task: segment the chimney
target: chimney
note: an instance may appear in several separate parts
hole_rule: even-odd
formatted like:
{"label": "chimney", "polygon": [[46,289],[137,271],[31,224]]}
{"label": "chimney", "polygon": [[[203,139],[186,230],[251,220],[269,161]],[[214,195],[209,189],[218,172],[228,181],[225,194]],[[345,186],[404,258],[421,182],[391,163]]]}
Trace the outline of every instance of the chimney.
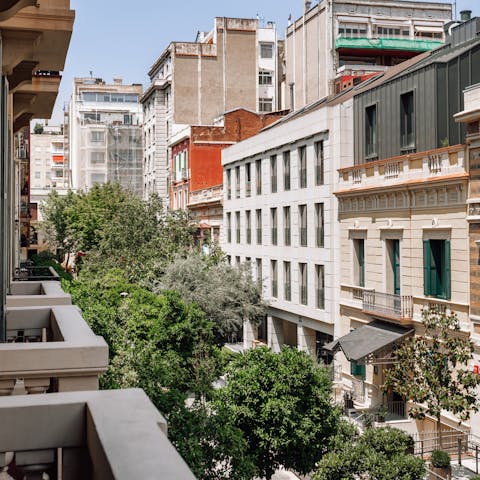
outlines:
{"label": "chimney", "polygon": [[460,13],[462,23],[470,20],[471,18],[472,11],[470,10],[462,10]]}
{"label": "chimney", "polygon": [[306,0],[305,1],[305,5],[304,3],[305,9],[305,13],[309,11],[311,7],[312,1]]}

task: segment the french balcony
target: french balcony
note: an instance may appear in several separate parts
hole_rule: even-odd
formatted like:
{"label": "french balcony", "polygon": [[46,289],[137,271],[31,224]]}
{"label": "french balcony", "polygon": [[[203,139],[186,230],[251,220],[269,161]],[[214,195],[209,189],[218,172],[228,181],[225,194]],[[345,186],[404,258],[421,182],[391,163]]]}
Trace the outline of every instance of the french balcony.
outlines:
{"label": "french balcony", "polygon": [[195,480],[194,476],[167,437],[167,422],[141,389],[79,392],[0,398],[0,452],[10,452],[0,454],[0,466],[16,478],[47,478],[60,478],[72,480],[94,479],[111,480],[123,480],[157,478],[165,480]]}
{"label": "french balcony", "polygon": [[8,396],[12,394],[38,393],[87,390],[98,390],[98,376],[105,372],[108,364],[108,347],[103,338],[94,334],[83,318],[78,307],[70,305],[58,305],[60,306],[10,307],[6,308],[6,332],[7,342],[0,345],[0,396]]}
{"label": "french balcony", "polygon": [[71,305],[71,296],[63,291],[59,282],[41,281],[36,282],[32,281],[30,282],[12,282],[10,289],[10,295],[7,295],[6,307],[19,307],[42,306],[67,305]]}
{"label": "french balcony", "polygon": [[363,312],[390,320],[395,320],[402,324],[409,324],[412,322],[413,314],[413,297],[406,295],[400,295],[384,293],[373,290],[363,290]]}

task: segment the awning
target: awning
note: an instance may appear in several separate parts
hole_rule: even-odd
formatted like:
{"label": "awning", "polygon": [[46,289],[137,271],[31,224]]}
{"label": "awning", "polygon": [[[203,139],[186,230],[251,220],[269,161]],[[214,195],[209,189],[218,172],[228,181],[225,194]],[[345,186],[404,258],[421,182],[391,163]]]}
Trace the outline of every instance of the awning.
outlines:
{"label": "awning", "polygon": [[331,352],[335,352],[341,349],[348,360],[359,361],[396,343],[415,331],[412,329],[407,329],[396,325],[378,321],[377,320],[358,328],[346,335],[328,344],[324,345],[323,349]]}

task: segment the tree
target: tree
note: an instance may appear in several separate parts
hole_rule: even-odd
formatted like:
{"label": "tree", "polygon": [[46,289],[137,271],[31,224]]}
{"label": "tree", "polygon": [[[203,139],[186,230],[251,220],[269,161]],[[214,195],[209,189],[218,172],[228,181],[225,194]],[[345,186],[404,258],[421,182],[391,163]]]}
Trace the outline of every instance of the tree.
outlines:
{"label": "tree", "polygon": [[259,323],[266,313],[267,304],[263,301],[258,284],[252,278],[250,270],[247,265],[236,268],[232,267],[223,261],[210,262],[209,257],[193,251],[185,258],[177,255],[171,263],[166,266],[164,274],[160,280],[159,291],[164,289],[178,291],[185,302],[195,302],[206,314],[209,319],[214,323],[217,342],[224,343],[228,339],[234,337],[242,327],[244,321]]}
{"label": "tree", "polygon": [[335,434],[340,413],[333,405],[331,399],[331,384],[327,370],[320,366],[306,353],[293,348],[286,347],[278,354],[265,347],[248,351],[231,362],[227,369],[227,384],[220,391],[212,409],[223,418],[228,419],[232,426],[242,431],[247,444],[247,456],[255,460],[256,476],[270,478],[278,467],[290,468],[302,474],[312,471],[316,463],[327,450],[329,439]]}
{"label": "tree", "polygon": [[385,385],[415,404],[409,411],[411,417],[421,419],[428,415],[435,418],[441,447],[442,443],[441,418],[442,410],[450,412],[462,420],[467,420],[470,416],[471,411],[478,411],[479,403],[476,393],[477,386],[480,385],[480,377],[468,368],[468,363],[473,359],[474,344],[464,333],[460,332],[460,325],[456,314],[425,308],[422,312],[423,334],[407,338],[395,353],[395,364],[387,371]]}
{"label": "tree", "polygon": [[425,466],[423,460],[408,453],[412,440],[405,432],[391,427],[380,428],[370,428],[360,435],[342,420],[339,425],[339,433],[331,443],[331,450],[320,461],[313,480],[354,480],[361,478],[372,480],[423,480],[425,476]]}
{"label": "tree", "polygon": [[42,124],[38,123],[36,123],[34,127],[34,133],[37,134],[43,134],[44,130],[44,128]]}

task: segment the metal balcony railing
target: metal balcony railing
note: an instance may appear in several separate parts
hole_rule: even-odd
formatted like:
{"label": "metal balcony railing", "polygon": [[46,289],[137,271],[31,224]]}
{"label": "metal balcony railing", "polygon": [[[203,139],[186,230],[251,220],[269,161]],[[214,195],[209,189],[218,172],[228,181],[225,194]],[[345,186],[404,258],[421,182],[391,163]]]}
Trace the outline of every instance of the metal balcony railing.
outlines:
{"label": "metal balcony railing", "polygon": [[59,276],[57,272],[51,267],[45,267],[26,266],[15,269],[14,278],[15,281],[59,281]]}
{"label": "metal balcony railing", "polygon": [[391,294],[368,290],[363,290],[363,311],[400,319],[411,319],[413,314],[413,297],[411,296]]}

